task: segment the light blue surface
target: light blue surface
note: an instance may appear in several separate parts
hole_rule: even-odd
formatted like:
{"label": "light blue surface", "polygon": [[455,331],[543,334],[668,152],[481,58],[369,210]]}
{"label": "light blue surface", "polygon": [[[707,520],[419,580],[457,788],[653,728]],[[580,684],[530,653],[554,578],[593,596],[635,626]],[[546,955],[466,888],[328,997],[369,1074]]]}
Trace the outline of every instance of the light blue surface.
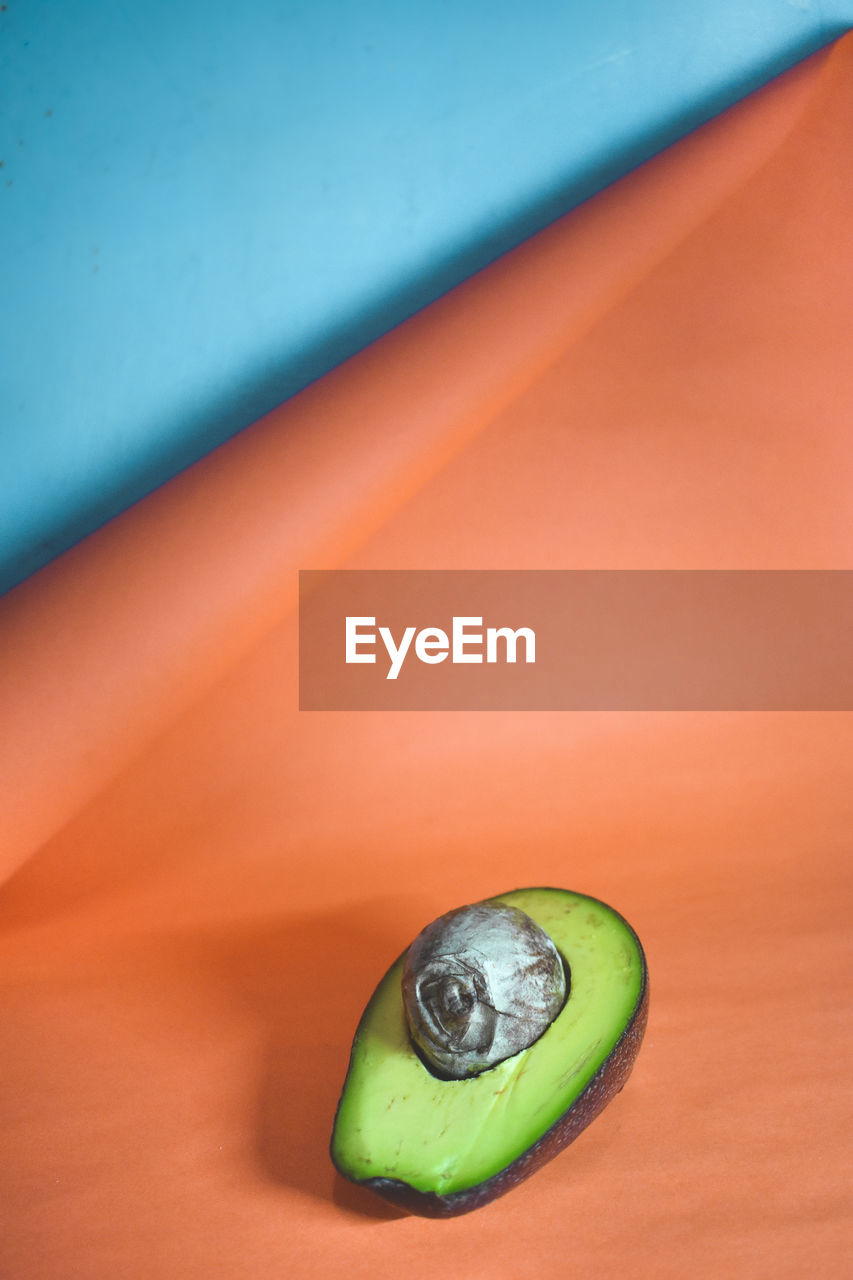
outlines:
{"label": "light blue surface", "polygon": [[597,189],[853,24],[853,0],[813,4],[805,0],[562,0],[519,5],[516,0],[436,0],[417,6],[390,0],[296,2],[191,0],[6,0],[0,21],[0,590],[9,586],[107,518],[433,298]]}

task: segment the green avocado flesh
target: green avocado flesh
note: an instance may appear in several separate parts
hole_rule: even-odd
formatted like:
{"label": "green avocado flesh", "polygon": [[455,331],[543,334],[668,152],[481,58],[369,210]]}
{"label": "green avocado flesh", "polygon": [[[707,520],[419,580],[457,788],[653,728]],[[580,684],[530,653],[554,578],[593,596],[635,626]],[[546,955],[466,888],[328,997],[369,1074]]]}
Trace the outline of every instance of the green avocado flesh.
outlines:
{"label": "green avocado flesh", "polygon": [[372,1179],[396,1179],[422,1193],[446,1196],[477,1186],[503,1170],[525,1152],[567,1112],[612,1051],[634,1015],[643,989],[645,966],[641,948],[631,928],[616,912],[595,899],[559,889],[526,889],[504,894],[492,900],[521,908],[549,934],[570,971],[570,993],[565,1005],[543,1035],[530,1047],[472,1078],[445,1081],[431,1074],[410,1043],[401,996],[402,957],[384,977],[365,1012],[357,1032],[332,1139],[332,1157],[339,1171],[356,1182]]}

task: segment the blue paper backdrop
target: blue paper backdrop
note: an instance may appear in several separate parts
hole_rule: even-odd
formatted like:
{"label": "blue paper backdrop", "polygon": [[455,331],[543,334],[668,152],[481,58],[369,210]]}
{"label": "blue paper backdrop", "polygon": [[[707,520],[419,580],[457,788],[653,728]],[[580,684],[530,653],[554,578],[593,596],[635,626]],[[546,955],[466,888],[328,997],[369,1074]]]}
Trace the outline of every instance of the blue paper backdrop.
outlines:
{"label": "blue paper backdrop", "polygon": [[85,533],[461,279],[611,180],[853,24],[853,0],[691,0],[532,0],[434,0],[417,6],[397,0],[246,0],[75,0],[5,0],[0,11],[0,274],[2,285],[0,392],[0,590],[5,589]]}

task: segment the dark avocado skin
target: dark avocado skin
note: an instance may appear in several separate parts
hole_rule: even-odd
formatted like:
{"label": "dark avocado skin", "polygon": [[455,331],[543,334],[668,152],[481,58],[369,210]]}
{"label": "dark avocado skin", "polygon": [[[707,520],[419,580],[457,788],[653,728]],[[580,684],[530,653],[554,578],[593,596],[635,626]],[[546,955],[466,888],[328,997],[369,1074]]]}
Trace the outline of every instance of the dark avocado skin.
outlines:
{"label": "dark avocado skin", "polygon": [[[356,1185],[369,1188],[390,1203],[415,1215],[432,1218],[449,1218],[459,1216],[486,1205],[514,1188],[569,1146],[623,1088],[630,1074],[640,1048],[647,1025],[649,1005],[649,981],[644,951],[635,931],[621,915],[619,917],[633,936],[642,962],[642,982],[634,1010],[622,1034],[608,1057],[561,1118],[521,1155],[497,1174],[473,1187],[443,1196],[419,1191],[403,1181],[383,1178],[357,1180]],[[369,1015],[370,1001],[361,1021]],[[607,907],[615,916],[620,914]]]}

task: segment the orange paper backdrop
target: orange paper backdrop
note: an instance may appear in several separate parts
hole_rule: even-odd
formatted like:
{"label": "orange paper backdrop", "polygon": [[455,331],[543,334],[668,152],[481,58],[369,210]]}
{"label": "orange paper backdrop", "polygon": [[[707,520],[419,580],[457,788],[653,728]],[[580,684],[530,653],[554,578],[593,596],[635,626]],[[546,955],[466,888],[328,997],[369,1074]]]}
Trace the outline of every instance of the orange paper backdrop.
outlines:
{"label": "orange paper backdrop", "polygon": [[[842,1273],[852,1246],[843,1135],[849,1123],[850,852],[853,720],[849,714],[298,713],[295,597],[297,568],[851,568],[853,208],[853,46],[848,40],[810,61],[517,250],[155,494],[8,596],[0,620],[3,1053],[0,1057],[0,1272],[14,1280],[347,1277],[719,1276],[780,1278]],[[451,1223],[403,1217],[335,1176],[326,1149],[354,1026],[380,974],[424,923],[450,906],[514,887],[550,883],[602,896],[630,919],[648,950],[652,999],[647,1039],[627,1089],[569,1151],[504,1200]]]}

